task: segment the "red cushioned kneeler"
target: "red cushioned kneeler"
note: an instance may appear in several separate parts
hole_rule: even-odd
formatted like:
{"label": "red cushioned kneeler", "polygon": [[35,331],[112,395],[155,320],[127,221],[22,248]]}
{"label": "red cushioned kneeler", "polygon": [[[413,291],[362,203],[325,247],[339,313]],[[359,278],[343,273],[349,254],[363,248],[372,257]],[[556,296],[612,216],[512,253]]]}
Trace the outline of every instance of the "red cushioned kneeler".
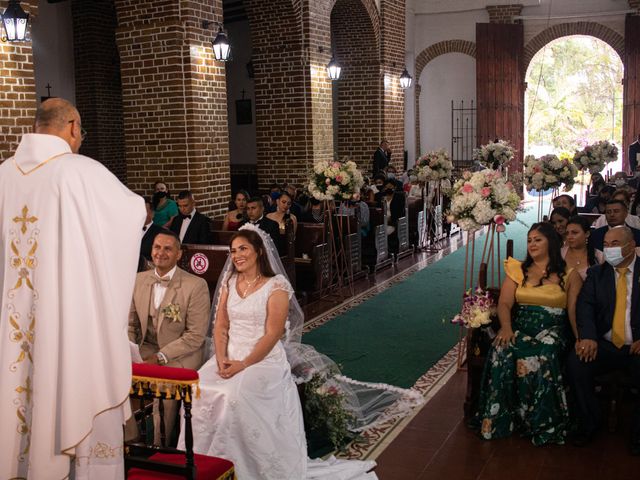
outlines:
{"label": "red cushioned kneeler", "polygon": [[[229,461],[224,459],[195,454],[195,463],[197,467],[197,478],[205,480],[232,480],[234,476],[233,464]],[[183,478],[182,476],[144,470],[137,468],[131,468],[127,475],[127,480],[173,480]],[[150,457],[150,460],[169,463],[180,464],[184,464],[184,455],[158,453]]]}

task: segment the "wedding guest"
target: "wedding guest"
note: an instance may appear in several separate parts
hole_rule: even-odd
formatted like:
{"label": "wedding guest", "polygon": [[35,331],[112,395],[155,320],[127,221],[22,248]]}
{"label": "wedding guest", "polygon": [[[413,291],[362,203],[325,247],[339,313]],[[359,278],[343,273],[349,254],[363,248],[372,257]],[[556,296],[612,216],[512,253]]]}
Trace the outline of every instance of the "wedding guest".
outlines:
{"label": "wedding guest", "polygon": [[383,139],[378,147],[374,153],[373,158],[373,174],[374,176],[384,171],[385,168],[389,165],[391,156],[391,151],[390,146],[388,141]]}
{"label": "wedding guest", "polygon": [[560,239],[550,224],[542,222],[532,225],[527,237],[527,256],[524,263],[509,257],[505,262],[506,277],[501,288],[498,306],[500,328],[489,353],[483,374],[478,411],[472,423],[484,439],[504,438],[515,432],[530,438],[533,444],[564,443],[569,421],[569,414],[562,376],[561,358],[568,340],[565,335],[567,318],[574,323],[576,299],[582,285],[580,275],[567,267],[561,255]]}
{"label": "wedding guest", "polygon": [[[602,422],[602,415],[599,404],[594,392],[594,376],[616,370],[626,370],[630,375],[633,387],[640,390],[640,315],[638,311],[638,300],[640,296],[640,262],[635,252],[636,242],[630,228],[618,225],[607,232],[604,239],[604,254],[606,263],[591,267],[588,271],[586,280],[578,298],[577,311],[577,327],[579,340],[569,354],[567,366],[570,383],[576,399],[578,414],[579,428],[573,442],[577,446],[584,446],[590,443]],[[631,420],[630,454],[640,456],[640,398],[635,398]]]}
{"label": "wedding guest", "polygon": [[360,227],[360,233],[363,238],[367,236],[369,231],[369,208],[367,204],[361,200],[360,192],[355,192],[350,199],[341,203],[339,209],[339,213],[343,215],[357,216]]}
{"label": "wedding guest", "polygon": [[164,230],[163,228],[153,223],[153,211],[151,206],[151,202],[148,198],[144,200],[147,214],[143,228],[143,234],[140,247],[140,260],[138,266],[138,273],[146,269],[146,263],[152,261],[151,256],[152,245],[156,235]]}
{"label": "wedding guest", "polygon": [[311,196],[309,200],[310,208],[304,213],[301,221],[308,223],[323,223],[325,219],[324,204],[319,200],[312,196]]}
{"label": "wedding guest", "polygon": [[596,253],[591,240],[591,230],[589,222],[586,218],[579,216],[575,216],[570,218],[566,226],[566,230],[565,243],[561,251],[563,259],[564,258],[568,268],[573,268],[579,273],[583,280],[586,278],[587,269],[592,266],[601,262]]}
{"label": "wedding guest", "polygon": [[[624,202],[628,207],[631,203],[631,194],[627,190],[619,189],[614,192],[611,198],[614,200],[619,200]],[[625,223],[629,226],[633,228],[640,229],[640,218],[636,215],[629,211],[625,220]],[[607,225],[606,215],[602,215],[593,223],[592,227],[596,229]]]}
{"label": "wedding guest", "polygon": [[[600,228],[594,230],[591,237],[595,249],[603,253],[603,243],[605,235],[610,229],[617,226],[626,225],[625,221],[628,215],[628,211],[626,203],[621,200],[611,200],[607,202],[605,214],[607,224]],[[635,239],[636,243],[640,245],[640,230],[630,227],[629,227]]]}
{"label": "wedding guest", "polygon": [[628,158],[631,171],[636,171],[640,166],[640,132],[635,141],[630,144],[628,148]]}
{"label": "wedding guest", "polygon": [[276,202],[276,209],[274,212],[267,214],[267,218],[268,218],[278,223],[280,234],[284,235],[286,231],[286,222],[290,220],[294,230],[294,234],[297,229],[297,219],[294,214],[290,213],[290,209],[293,202],[292,198],[288,192],[283,191],[278,198]]}
{"label": "wedding guest", "polygon": [[591,196],[595,196],[599,195],[600,191],[607,185],[601,173],[595,173],[591,175],[590,184],[588,188],[588,194]]}
{"label": "wedding guest", "polygon": [[264,213],[265,207],[261,197],[251,197],[247,203],[247,221],[244,223],[250,223],[257,226],[269,234],[281,255],[285,253],[284,245],[279,231],[279,227],[278,223],[266,217]]}
{"label": "wedding guest", "polygon": [[170,193],[168,188],[166,184],[162,181],[156,181],[154,185],[154,193],[157,192],[163,192],[167,193],[170,197]]}
{"label": "wedding guest", "polygon": [[[139,273],[136,278],[129,318],[129,340],[139,346],[141,356],[146,363],[193,369],[197,369],[203,364],[203,346],[210,315],[210,301],[207,283],[203,279],[178,268],[177,264],[182,255],[180,240],[174,232],[164,231],[156,235],[152,249],[152,258],[156,269]],[[164,400],[164,419],[165,431],[168,436],[172,432],[177,412],[177,400]],[[154,408],[154,444],[160,445],[160,418],[158,410]],[[130,423],[127,430],[132,428]]]}
{"label": "wedding guest", "polygon": [[189,190],[179,192],[177,202],[180,213],[173,221],[170,229],[179,236],[181,243],[190,244],[211,244],[213,241],[211,231],[211,222],[209,218],[196,210],[196,205],[195,200],[192,194]]}
{"label": "wedding guest", "polygon": [[223,223],[222,230],[227,231],[237,231],[242,224],[246,221],[246,217],[247,203],[250,197],[248,193],[244,190],[238,190],[234,196],[234,203],[235,209],[229,211],[225,216]]}
{"label": "wedding guest", "polygon": [[153,223],[164,228],[169,228],[174,218],[180,213],[176,202],[169,197],[167,192],[163,191],[157,191],[152,198],[152,205],[154,212]]}
{"label": "wedding guest", "polygon": [[596,197],[591,197],[585,205],[584,211],[590,213],[595,213],[604,214],[606,209],[606,203],[611,199],[613,194],[616,190],[613,186],[605,185],[600,191]]}
{"label": "wedding guest", "polygon": [[387,179],[384,185],[384,190],[376,195],[378,205],[385,213],[385,221],[388,243],[390,252],[397,253],[399,246],[399,242],[397,228],[397,223],[400,218],[406,216],[406,199],[404,193],[395,191],[395,181],[391,179]]}
{"label": "wedding guest", "polygon": [[552,202],[554,208],[562,207],[568,210],[571,216],[577,215],[577,210],[574,198],[571,195],[563,194],[554,198]]}
{"label": "wedding guest", "polygon": [[283,191],[289,194],[292,202],[290,208],[290,213],[296,216],[296,218],[300,218],[302,213],[302,209],[300,203],[299,205],[298,199],[299,193],[295,186],[291,184],[285,184],[283,187]]}
{"label": "wedding guest", "polygon": [[569,210],[563,207],[558,207],[553,209],[550,216],[550,222],[553,226],[556,232],[561,238],[561,243],[565,243],[564,242],[566,235],[566,229],[568,222],[571,217]]}

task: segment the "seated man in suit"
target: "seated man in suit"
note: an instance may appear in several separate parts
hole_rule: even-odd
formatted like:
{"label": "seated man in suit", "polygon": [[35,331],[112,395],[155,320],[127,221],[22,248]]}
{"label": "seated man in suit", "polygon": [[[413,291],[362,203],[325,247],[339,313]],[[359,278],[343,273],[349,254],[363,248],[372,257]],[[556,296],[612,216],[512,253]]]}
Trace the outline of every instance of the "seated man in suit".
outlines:
{"label": "seated man in suit", "polygon": [[211,223],[210,219],[196,210],[194,197],[190,191],[186,190],[180,192],[177,199],[177,203],[179,211],[179,215],[175,218],[170,227],[173,232],[177,234],[181,242],[187,244],[212,244]]}
{"label": "seated man in suit", "polygon": [[144,232],[142,237],[140,251],[140,258],[138,266],[138,272],[144,271],[148,262],[152,262],[151,253],[153,242],[157,234],[164,230],[163,228],[153,223],[153,215],[154,213],[149,199],[145,198],[145,205],[147,214],[143,231]]}
{"label": "seated man in suit", "polygon": [[605,215],[607,225],[596,229],[591,233],[590,241],[595,249],[601,252],[603,251],[603,245],[605,234],[614,227],[625,225],[629,227],[634,239],[635,243],[640,246],[640,230],[631,227],[625,223],[628,213],[628,206],[624,201],[617,199],[613,199],[606,202]]}
{"label": "seated man in suit", "polygon": [[[139,273],[136,279],[129,319],[129,337],[131,342],[139,345],[142,358],[147,363],[194,369],[198,369],[203,363],[203,354],[204,342],[210,318],[210,302],[208,286],[205,280],[181,270],[176,266],[182,254],[180,241],[175,233],[166,230],[156,235],[152,249],[152,258],[156,269]],[[173,428],[177,411],[177,401],[164,401],[164,415],[165,432],[168,437]],[[160,444],[160,424],[158,410],[154,408],[154,444]]]}
{"label": "seated man in suit", "polygon": [[[606,263],[589,268],[586,280],[578,297],[576,315],[579,338],[569,355],[567,367],[571,386],[575,393],[579,417],[579,429],[573,443],[579,446],[586,445],[591,440],[601,421],[598,401],[594,395],[593,376],[617,369],[625,369],[630,373],[635,388],[640,388],[640,313],[638,302],[640,298],[640,260],[635,253],[635,242],[631,230],[625,226],[617,226],[607,232],[604,239],[604,252]],[[633,455],[640,455],[640,402],[636,401],[632,417],[630,450]]]}
{"label": "seated man in suit", "polygon": [[396,184],[394,179],[386,179],[383,191],[376,194],[376,200],[385,213],[386,226],[389,249],[391,253],[398,253],[399,241],[397,233],[397,225],[398,219],[405,216],[405,212],[406,200],[404,192],[400,191],[396,191]]}
{"label": "seated man in suit", "polygon": [[283,242],[281,241],[282,237],[279,233],[279,227],[278,223],[268,218],[264,214],[264,204],[262,198],[258,197],[251,197],[247,203],[247,215],[248,219],[246,223],[250,223],[256,225],[271,236],[278,251],[281,255],[285,254]]}

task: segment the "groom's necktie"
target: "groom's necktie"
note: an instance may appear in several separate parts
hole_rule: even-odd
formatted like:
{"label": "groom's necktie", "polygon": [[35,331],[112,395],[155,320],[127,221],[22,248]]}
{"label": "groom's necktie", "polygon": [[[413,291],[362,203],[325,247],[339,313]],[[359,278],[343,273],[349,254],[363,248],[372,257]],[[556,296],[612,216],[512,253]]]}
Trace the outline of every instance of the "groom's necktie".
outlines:
{"label": "groom's necktie", "polygon": [[625,267],[615,268],[619,275],[616,287],[616,301],[612,329],[612,342],[617,348],[621,348],[625,342],[625,324],[627,300],[627,286],[626,273],[628,269]]}

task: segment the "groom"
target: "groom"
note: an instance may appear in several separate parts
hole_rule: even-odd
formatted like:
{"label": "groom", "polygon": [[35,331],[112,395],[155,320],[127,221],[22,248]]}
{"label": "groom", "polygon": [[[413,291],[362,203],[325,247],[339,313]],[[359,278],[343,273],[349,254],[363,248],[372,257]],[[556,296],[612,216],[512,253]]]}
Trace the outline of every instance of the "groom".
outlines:
{"label": "groom", "polygon": [[[579,430],[574,440],[575,446],[583,446],[590,442],[601,420],[598,402],[594,393],[593,377],[614,370],[627,370],[636,389],[640,388],[640,312],[638,302],[640,295],[640,258],[636,257],[634,236],[629,228],[623,225],[609,229],[604,238],[604,254],[606,263],[591,267],[578,298],[576,316],[579,340],[569,356],[567,365],[570,382],[575,392],[579,418]],[[640,455],[640,401],[636,401],[632,415],[630,451],[632,455]]]}
{"label": "groom", "polygon": [[[163,229],[154,239],[151,254],[155,269],[139,273],[136,279],[129,319],[129,335],[130,341],[139,345],[142,358],[147,363],[192,369],[197,369],[203,364],[203,346],[210,314],[210,301],[207,283],[202,279],[186,272],[176,266],[182,254],[181,245],[176,233]],[[165,417],[164,416],[165,432],[168,438],[173,428],[177,409],[177,401],[164,401]],[[154,409],[154,443],[160,444],[160,424],[157,409]]]}

